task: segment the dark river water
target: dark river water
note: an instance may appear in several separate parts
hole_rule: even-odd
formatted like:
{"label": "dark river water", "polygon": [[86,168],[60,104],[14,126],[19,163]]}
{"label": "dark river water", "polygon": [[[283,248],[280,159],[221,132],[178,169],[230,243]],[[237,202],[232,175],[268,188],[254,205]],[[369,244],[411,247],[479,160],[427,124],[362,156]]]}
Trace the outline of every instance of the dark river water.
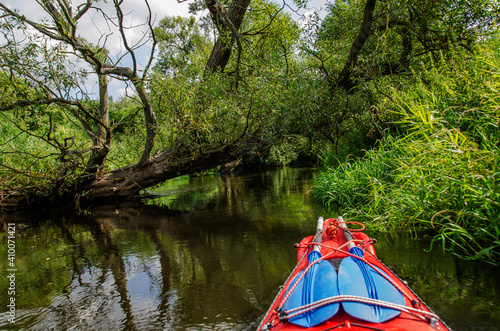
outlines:
{"label": "dark river water", "polygon": [[[0,330],[253,330],[294,266],[296,255],[293,245],[305,236],[313,234],[318,216],[337,217],[336,212],[328,211],[313,201],[310,191],[317,170],[287,168],[279,170],[223,176],[215,175],[176,179],[151,192],[155,198],[127,204],[105,206],[77,213],[57,210],[25,214],[4,214],[0,218],[3,229],[0,251]],[[421,298],[455,330],[500,330],[500,268],[481,263],[461,260],[439,249],[428,252],[429,240],[411,240],[403,234],[395,235],[368,233],[378,240],[376,247],[379,257],[414,289]],[[15,223],[15,233],[9,233],[9,223]],[[8,234],[14,235],[14,241],[8,242]]]}

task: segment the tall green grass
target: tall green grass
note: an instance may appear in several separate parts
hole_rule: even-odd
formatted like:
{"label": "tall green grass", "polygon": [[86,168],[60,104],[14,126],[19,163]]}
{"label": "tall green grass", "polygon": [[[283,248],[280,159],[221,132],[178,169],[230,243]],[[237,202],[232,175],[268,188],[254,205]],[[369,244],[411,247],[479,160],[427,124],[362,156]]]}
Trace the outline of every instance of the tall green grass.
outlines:
{"label": "tall green grass", "polygon": [[500,214],[500,93],[500,44],[498,38],[490,41],[490,45],[477,50],[473,57],[458,53],[430,66],[416,67],[414,78],[406,83],[404,88],[391,88],[389,98],[379,104],[379,108],[397,119],[395,124],[403,134],[385,137],[379,148],[368,152],[362,159],[350,160],[337,167],[328,166],[319,176],[315,185],[316,198],[330,205],[340,205],[348,216],[366,221],[371,227],[389,231],[396,230],[408,230],[416,236],[426,232],[433,235],[433,243],[438,242],[455,253],[471,259],[481,259],[500,264],[500,232],[498,226]]}

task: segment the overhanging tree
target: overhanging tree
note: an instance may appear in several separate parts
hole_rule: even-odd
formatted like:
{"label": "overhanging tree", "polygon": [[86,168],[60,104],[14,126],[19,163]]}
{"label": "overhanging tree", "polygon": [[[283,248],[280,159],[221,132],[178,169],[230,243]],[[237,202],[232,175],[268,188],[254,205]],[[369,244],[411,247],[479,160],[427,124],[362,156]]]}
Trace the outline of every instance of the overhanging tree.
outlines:
{"label": "overhanging tree", "polygon": [[[376,110],[376,100],[384,95],[383,86],[392,80],[402,80],[413,75],[419,65],[433,66],[448,57],[449,52],[460,47],[471,52],[474,44],[482,39],[495,23],[499,11],[494,1],[474,1],[456,0],[434,1],[358,0],[338,0],[328,3],[328,15],[322,20],[310,25],[310,29],[306,30],[302,51],[308,64],[317,69],[318,77],[330,88],[316,103],[316,110],[307,123],[337,147],[339,143],[339,137],[347,135],[356,135],[355,140],[342,139],[353,148],[347,153],[352,153],[357,147],[363,149],[368,147],[381,137],[381,133],[386,126]],[[363,140],[363,146],[356,145]]]}
{"label": "overhanging tree", "polygon": [[[233,93],[225,89],[234,82],[230,76],[220,77],[218,73],[209,73],[205,70],[191,76],[175,77],[171,82],[177,85],[173,93],[184,92],[178,88],[180,84],[193,88],[180,97],[181,108],[169,96],[169,88],[161,83],[165,77],[152,76],[153,56],[159,40],[163,43],[173,39],[169,35],[156,37],[164,31],[153,29],[153,17],[147,0],[143,2],[147,14],[143,23],[135,26],[128,22],[126,2],[118,0],[107,2],[84,1],[79,5],[72,6],[68,1],[37,0],[47,17],[40,21],[32,20],[0,2],[3,35],[7,43],[1,50],[2,62],[0,80],[4,88],[0,107],[1,115],[6,121],[2,123],[3,138],[0,143],[4,148],[0,152],[0,174],[3,179],[0,204],[4,205],[31,197],[122,198],[137,194],[140,190],[174,177],[208,169],[235,159],[239,155],[257,150],[262,143],[272,106],[264,104],[260,108],[254,105],[255,92],[261,87],[252,86],[241,93]],[[183,36],[183,28],[192,29],[191,37],[197,38],[193,21],[179,23],[177,46],[187,46],[169,57],[170,46],[163,44],[164,74],[179,67],[175,60],[180,60],[185,65],[192,61],[189,37]],[[233,9],[227,12],[220,6],[216,9],[224,21],[219,29],[231,29],[241,25],[244,14],[236,1]],[[128,102],[112,102],[109,96],[110,86],[117,81],[125,82]],[[81,28],[85,20],[95,22],[96,32],[86,38]],[[232,30],[226,45],[231,50],[234,38],[242,38],[237,30]],[[141,63],[141,46],[148,44],[149,57]],[[142,150],[137,157],[121,157],[116,155],[134,153],[134,145]],[[114,55],[110,50],[118,40],[122,51]],[[160,112],[162,136],[158,146],[158,112]],[[132,38],[131,30],[138,27],[141,34],[136,40]],[[27,152],[27,144],[34,146],[33,151]],[[167,28],[175,32],[175,23]],[[117,105],[125,105],[124,109],[116,109]],[[97,85],[97,94],[90,89]],[[130,164],[124,163],[124,159],[132,160]]]}
{"label": "overhanging tree", "polygon": [[[348,0],[329,3],[329,13],[318,28],[315,40],[308,50],[320,61],[322,70],[327,71],[332,88],[341,88],[347,91],[371,79],[385,75],[401,74],[408,71],[412,63],[420,61],[429,55],[436,61],[441,55],[454,47],[463,47],[472,53],[472,47],[494,24],[499,11],[495,1],[446,0],[442,1],[426,0],[405,1],[385,0]],[[359,62],[361,56],[363,61]]]}
{"label": "overhanging tree", "polygon": [[[40,21],[35,21],[1,3],[2,34],[6,42],[1,51],[1,75],[4,89],[0,106],[0,113],[4,120],[1,156],[3,177],[2,203],[6,204],[9,198],[26,198],[14,189],[23,181],[16,180],[24,177],[23,190],[34,195],[83,194],[92,197],[128,196],[166,179],[214,166],[232,157],[225,147],[204,152],[199,155],[185,155],[180,160],[177,154],[174,161],[170,157],[172,150],[152,156],[157,130],[157,122],[147,89],[149,73],[157,43],[153,26],[153,17],[147,0],[143,1],[148,15],[142,25],[146,27],[140,38],[132,40],[128,31],[138,26],[131,26],[124,12],[124,1],[114,0],[110,3],[99,3],[89,0],[74,8],[68,1],[37,0],[47,17]],[[137,162],[106,173],[105,168],[114,137],[109,119],[109,84],[112,79],[121,81],[134,91],[131,96],[144,112],[141,121],[145,135],[141,155]],[[84,19],[100,21],[102,30],[93,43],[84,37],[80,27]],[[19,144],[20,138],[46,147],[33,153],[26,150],[26,146]],[[123,52],[112,58],[108,50],[112,40],[120,42]],[[149,56],[145,62],[140,62],[138,52],[146,42],[149,47]],[[88,90],[92,79],[98,87],[98,98]]]}

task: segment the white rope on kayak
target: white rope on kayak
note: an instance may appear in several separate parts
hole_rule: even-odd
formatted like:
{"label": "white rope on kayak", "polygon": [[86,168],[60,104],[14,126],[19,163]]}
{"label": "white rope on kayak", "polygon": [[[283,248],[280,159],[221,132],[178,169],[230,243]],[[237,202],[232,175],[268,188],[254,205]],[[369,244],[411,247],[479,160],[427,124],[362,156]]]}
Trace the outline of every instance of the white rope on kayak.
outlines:
{"label": "white rope on kayak", "polygon": [[434,313],[419,309],[380,300],[350,295],[339,295],[319,300],[312,303],[291,309],[282,312],[282,316],[288,320],[313,310],[330,304],[347,301],[348,302],[355,302],[383,307],[402,311],[414,315],[426,321],[425,317],[418,315],[419,314],[428,316],[437,320],[440,318]]}

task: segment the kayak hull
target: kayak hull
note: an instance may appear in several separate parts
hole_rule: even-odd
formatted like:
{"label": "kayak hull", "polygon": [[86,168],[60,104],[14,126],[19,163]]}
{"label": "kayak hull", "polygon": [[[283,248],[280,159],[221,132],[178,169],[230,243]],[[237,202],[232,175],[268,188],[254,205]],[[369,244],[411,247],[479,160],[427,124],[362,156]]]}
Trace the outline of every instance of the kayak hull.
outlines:
{"label": "kayak hull", "polygon": [[[363,250],[362,258],[349,253],[349,249],[343,232],[338,225],[338,219],[327,219],[324,223],[321,241],[321,260],[317,263],[331,263],[339,276],[325,278],[339,280],[337,286],[341,287],[340,295],[334,295],[327,299],[322,295],[322,301],[316,301],[317,306],[309,308],[305,305],[294,311],[289,311],[289,297],[300,297],[292,291],[302,291],[302,284],[296,287],[297,280],[307,275],[311,267],[307,257],[313,246],[313,236],[306,237],[297,246],[297,264],[276,297],[261,323],[258,330],[384,330],[449,330],[445,323],[395,274],[377,258],[373,240],[363,232],[351,232],[354,239],[351,243]],[[366,264],[371,273],[377,272],[376,279],[383,277],[397,290],[401,297],[393,302],[386,302],[387,293],[394,290],[379,287],[380,298],[363,298],[365,290],[356,288],[358,282],[360,287],[367,287],[359,278],[353,282],[343,281],[343,273],[349,273],[355,262],[359,264]],[[319,324],[309,327],[293,324],[294,319],[310,318],[320,309],[328,310],[329,305],[339,305],[332,310],[331,317]],[[363,310],[369,311],[373,315],[387,315],[389,319],[382,322],[365,317]],[[314,291],[321,291],[326,281],[321,277]],[[354,293],[352,297],[343,293],[348,288],[347,294]],[[295,316],[305,310],[303,315]],[[293,304],[294,308],[299,305]]]}

